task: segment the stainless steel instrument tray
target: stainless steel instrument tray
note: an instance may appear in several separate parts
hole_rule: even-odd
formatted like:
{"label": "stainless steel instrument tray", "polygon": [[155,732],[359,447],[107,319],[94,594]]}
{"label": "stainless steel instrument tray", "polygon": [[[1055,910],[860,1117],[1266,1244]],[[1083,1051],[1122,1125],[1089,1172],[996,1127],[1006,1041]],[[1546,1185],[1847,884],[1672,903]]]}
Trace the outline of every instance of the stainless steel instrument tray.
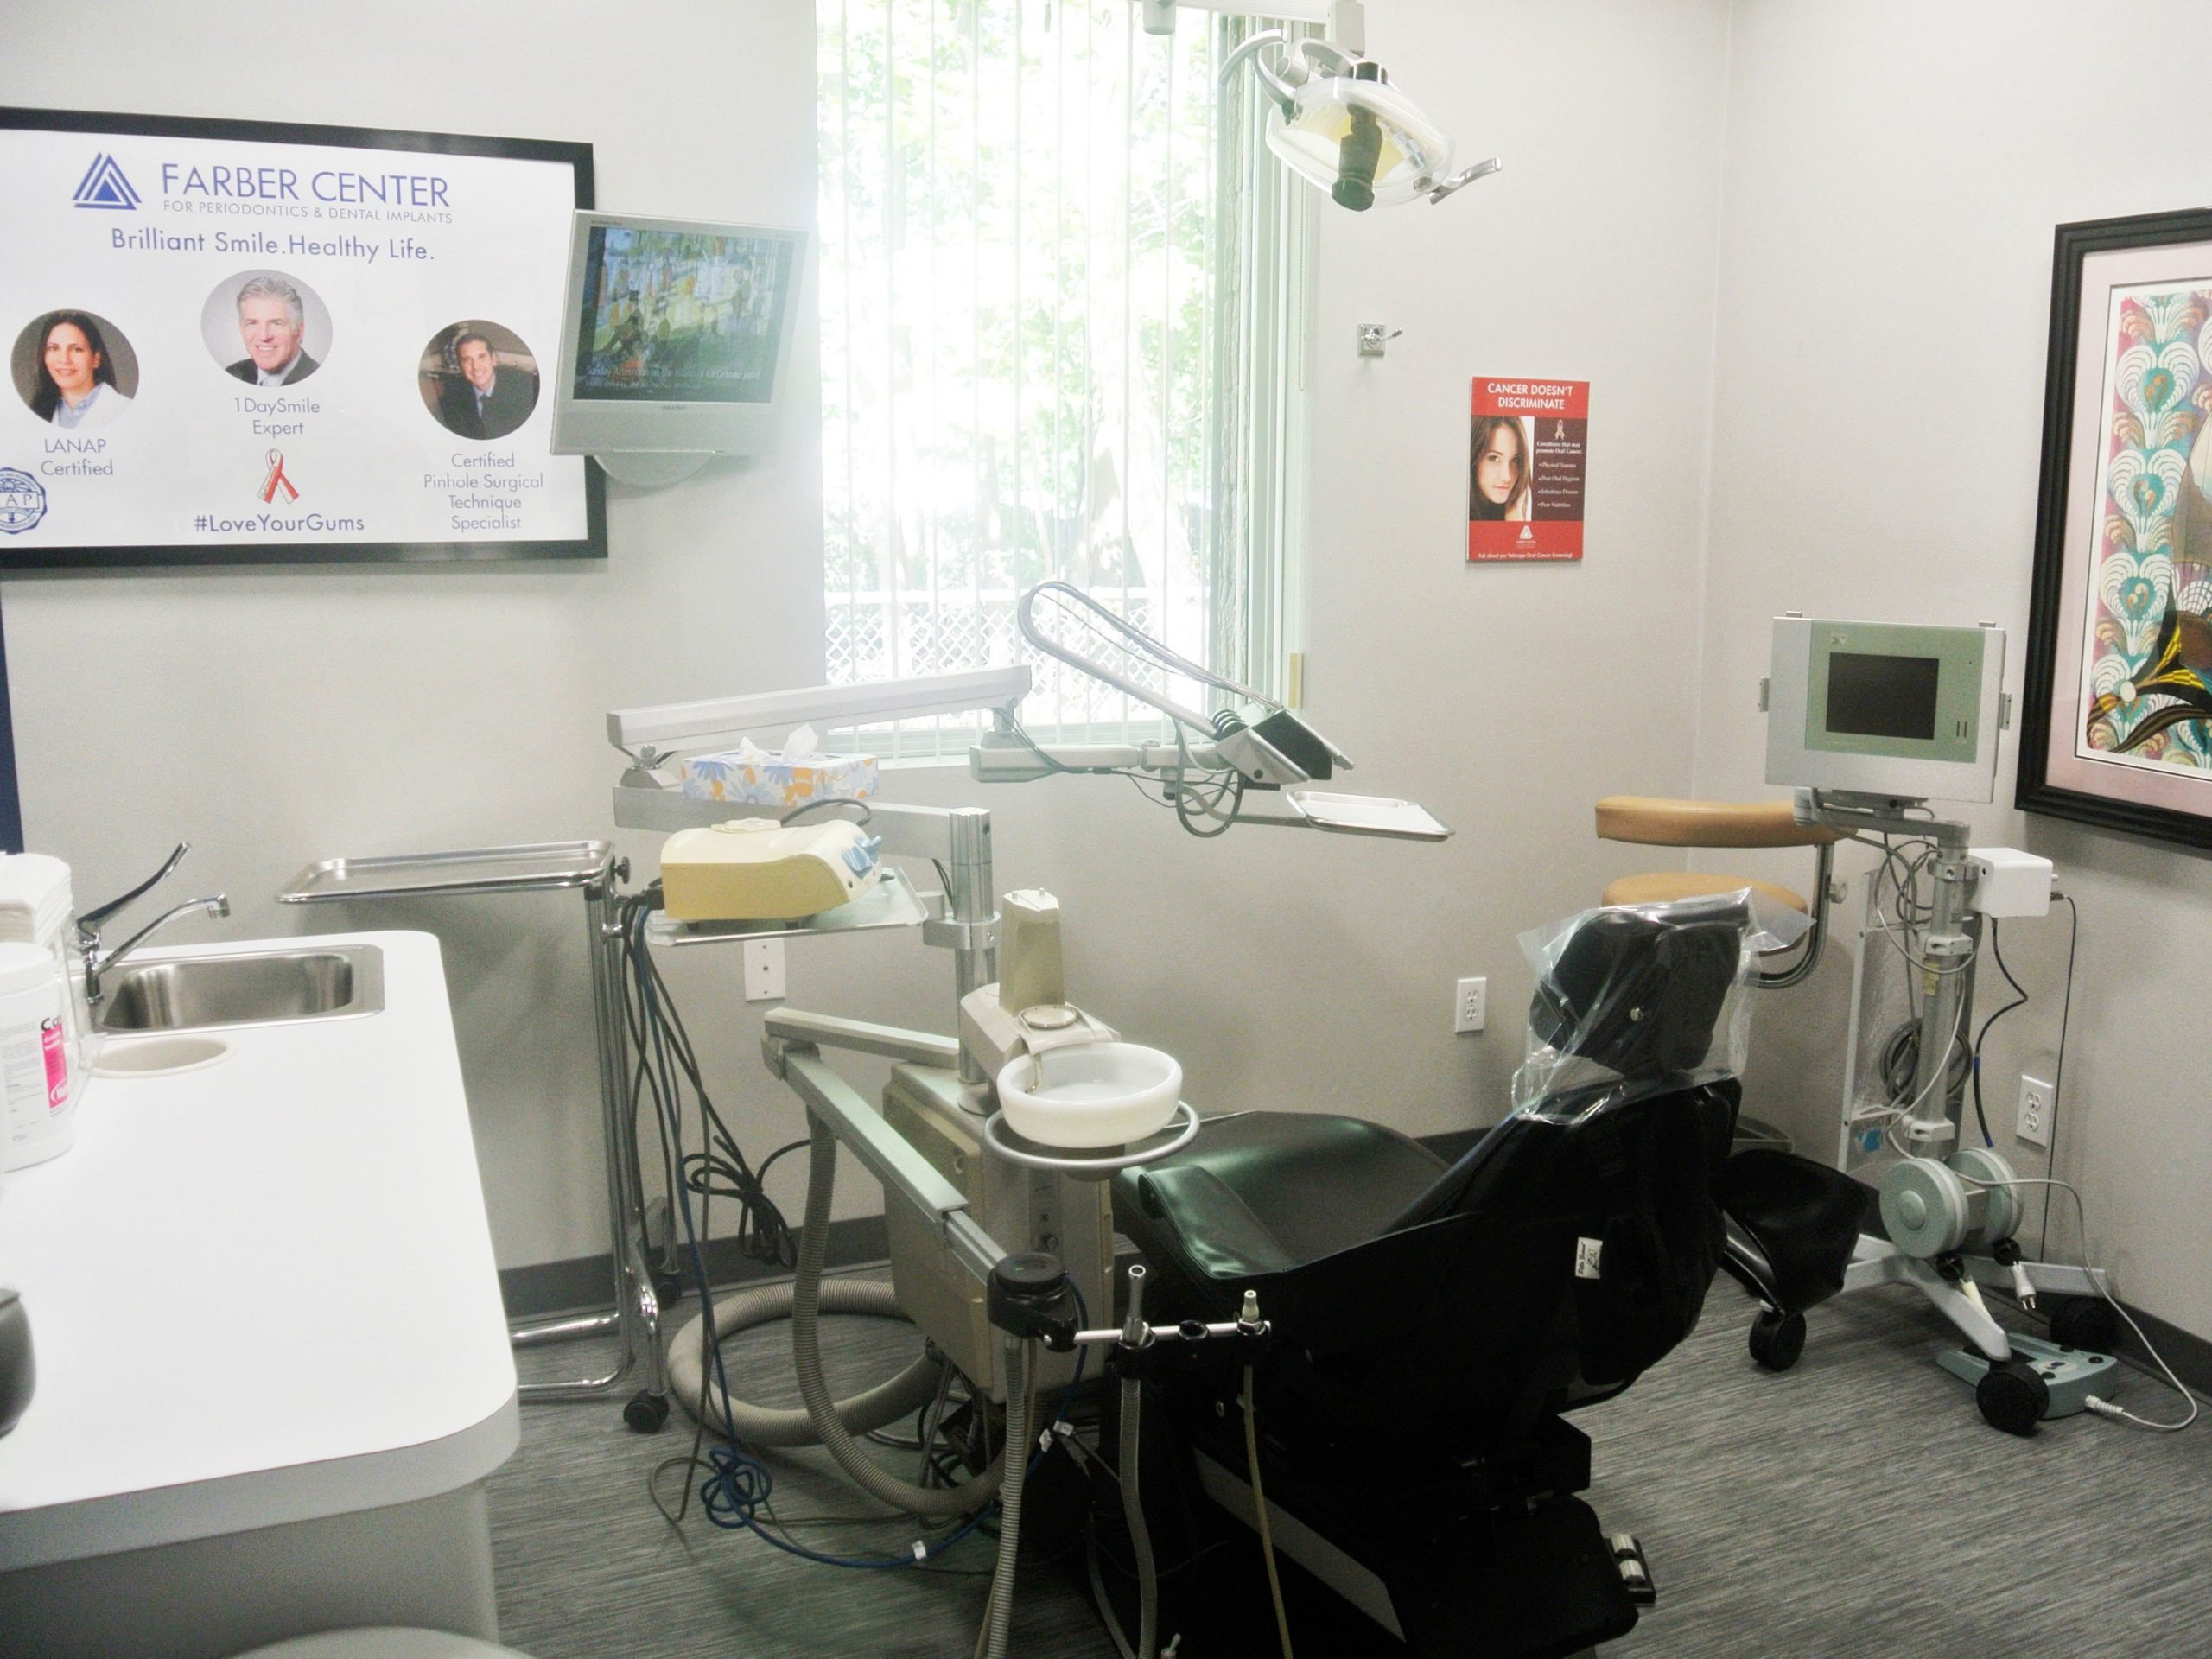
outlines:
{"label": "stainless steel instrument tray", "polygon": [[447,852],[358,859],[337,858],[309,865],[276,897],[279,902],[291,904],[577,888],[602,879],[613,855],[610,842],[594,840],[537,843]]}

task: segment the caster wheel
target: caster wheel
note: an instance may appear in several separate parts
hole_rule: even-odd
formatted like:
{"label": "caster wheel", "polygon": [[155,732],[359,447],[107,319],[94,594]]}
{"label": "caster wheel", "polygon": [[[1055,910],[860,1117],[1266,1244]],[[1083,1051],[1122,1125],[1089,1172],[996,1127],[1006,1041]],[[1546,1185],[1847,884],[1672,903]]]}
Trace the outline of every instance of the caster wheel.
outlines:
{"label": "caster wheel", "polygon": [[683,1281],[673,1274],[656,1272],[651,1276],[655,1296],[659,1307],[664,1311],[673,1307],[681,1301],[683,1290]]}
{"label": "caster wheel", "polygon": [[2018,1437],[2032,1435],[2049,1409],[2050,1392],[2044,1379],[2026,1365],[2016,1360],[1989,1369],[1976,1386],[1976,1402],[1986,1422]]}
{"label": "caster wheel", "polygon": [[632,1432],[642,1434],[657,1433],[664,1425],[671,1411],[667,1396],[642,1390],[631,1398],[625,1406],[623,1414],[625,1423]]}
{"label": "caster wheel", "polygon": [[1761,1310],[1749,1332],[1748,1344],[1751,1355],[1760,1366],[1770,1371],[1782,1372],[1790,1369],[1802,1355],[1806,1336],[1804,1316],[1796,1313],[1785,1315],[1770,1309]]}
{"label": "caster wheel", "polygon": [[2120,1335],[2120,1319],[2112,1306],[2100,1298],[2080,1298],[2065,1300],[2052,1310],[2050,1326],[2050,1340],[2061,1346],[2107,1354],[2113,1352]]}

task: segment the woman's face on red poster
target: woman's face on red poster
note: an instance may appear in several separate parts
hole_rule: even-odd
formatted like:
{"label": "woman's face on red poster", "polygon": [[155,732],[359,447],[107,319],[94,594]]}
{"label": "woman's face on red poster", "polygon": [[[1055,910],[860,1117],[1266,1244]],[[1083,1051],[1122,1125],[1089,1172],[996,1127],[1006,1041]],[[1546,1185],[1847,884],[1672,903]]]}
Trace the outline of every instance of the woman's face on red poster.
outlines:
{"label": "woman's face on red poster", "polygon": [[1511,496],[1522,472],[1522,447],[1517,423],[1506,423],[1491,426],[1474,463],[1477,490],[1494,505],[1503,506]]}

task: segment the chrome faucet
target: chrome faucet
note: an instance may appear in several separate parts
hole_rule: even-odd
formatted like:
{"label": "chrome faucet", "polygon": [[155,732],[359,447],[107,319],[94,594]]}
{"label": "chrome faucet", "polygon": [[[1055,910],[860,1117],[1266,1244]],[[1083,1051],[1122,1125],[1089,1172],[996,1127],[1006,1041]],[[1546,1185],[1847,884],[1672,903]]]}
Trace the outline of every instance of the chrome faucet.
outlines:
{"label": "chrome faucet", "polygon": [[200,910],[213,917],[226,918],[231,913],[227,894],[220,893],[178,905],[134,934],[121,945],[108,950],[102,945],[99,925],[157,886],[176,868],[189,849],[189,842],[180,842],[161,868],[152,876],[120,897],[80,916],[76,922],[77,938],[84,958],[84,975],[87,1004],[96,1007],[103,998],[102,977],[143,943],[177,918]]}

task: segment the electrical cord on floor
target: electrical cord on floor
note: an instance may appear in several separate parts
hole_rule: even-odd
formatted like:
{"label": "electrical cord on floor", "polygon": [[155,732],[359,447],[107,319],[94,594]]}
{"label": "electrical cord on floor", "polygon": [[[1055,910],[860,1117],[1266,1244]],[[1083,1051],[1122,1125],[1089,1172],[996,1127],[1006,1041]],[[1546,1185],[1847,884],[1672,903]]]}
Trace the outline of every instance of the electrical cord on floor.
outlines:
{"label": "electrical cord on floor", "polygon": [[[817,1563],[866,1570],[918,1567],[973,1531],[988,1509],[985,1505],[943,1537],[914,1539],[906,1555],[880,1557],[838,1556],[814,1549],[786,1536],[772,1522],[773,1474],[764,1462],[744,1451],[727,1405],[731,1396],[719,1341],[698,1224],[690,1199],[696,1191],[708,1206],[720,1190],[712,1182],[696,1185],[686,1180],[677,1190],[677,1206],[702,1301],[702,1363],[710,1363],[724,1403],[725,1444],[706,1448],[704,1461],[711,1471],[697,1488],[704,1513],[718,1529],[747,1530],[779,1550]],[[704,1090],[690,1040],[645,944],[645,924],[652,905],[641,895],[627,905],[626,938],[638,1007],[642,1074],[658,1112],[680,1145],[679,1072],[691,1083],[707,1127],[721,1140],[731,1168],[743,1173],[756,1250],[772,1245],[780,1251],[789,1236],[779,1213],[762,1192]],[[689,1462],[696,1465],[708,1421],[702,1412]],[[762,1228],[763,1217],[773,1217],[772,1227]]]}
{"label": "electrical cord on floor", "polygon": [[[2179,1379],[2124,1305],[2113,1296],[2102,1276],[2083,1265],[2098,1294],[2129,1327],[2175,1392],[2189,1404],[2188,1414],[2178,1422],[2162,1423],[2138,1416],[2113,1403],[2093,1395],[2084,1404],[2094,1414],[2153,1432],[2177,1433],[2194,1424],[2201,1409],[2197,1397]],[[2019,1179],[2002,1182],[1985,1180],[1958,1172],[1960,1179],[1980,1188],[2039,1186],[2063,1190],[2074,1201],[2079,1230],[2087,1247],[2086,1206],[2078,1188],[2068,1182],[2050,1178]]]}

